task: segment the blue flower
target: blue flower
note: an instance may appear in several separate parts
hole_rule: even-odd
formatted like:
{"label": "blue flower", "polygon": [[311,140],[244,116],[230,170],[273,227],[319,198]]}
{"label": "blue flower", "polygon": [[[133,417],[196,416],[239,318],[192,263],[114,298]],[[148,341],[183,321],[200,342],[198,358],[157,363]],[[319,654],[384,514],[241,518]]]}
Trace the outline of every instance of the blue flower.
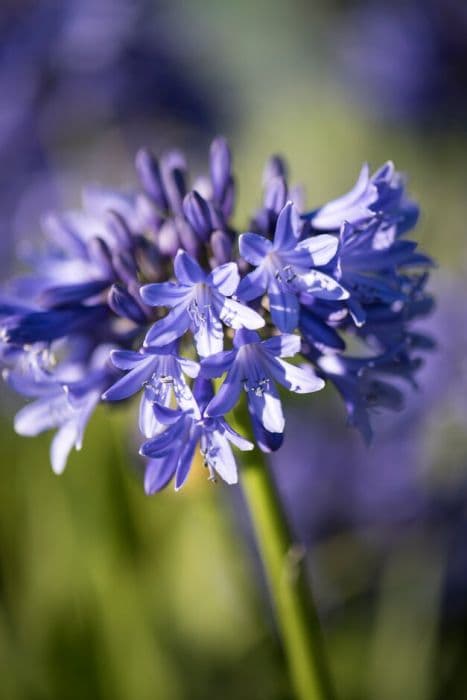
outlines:
{"label": "blue flower", "polygon": [[[204,399],[194,413],[155,407],[157,418],[162,424],[166,423],[166,430],[143,443],[140,452],[143,456],[151,458],[146,467],[144,484],[146,493],[151,494],[162,489],[175,477],[175,490],[180,489],[187,479],[193,460],[197,445],[199,445],[204,465],[208,470],[210,479],[215,480],[217,474],[228,484],[238,483],[237,468],[230,444],[233,444],[241,450],[253,450],[253,444],[234,431],[222,417],[207,417],[203,409]],[[206,381],[201,379],[195,386],[194,394],[198,399],[201,392],[205,398],[207,390],[212,396],[212,390],[206,388]]]}
{"label": "blue flower", "polygon": [[114,350],[111,354],[111,359],[114,365],[127,373],[101,395],[103,400],[112,401],[117,401],[125,399],[144,388],[140,404],[139,425],[142,434],[148,437],[153,436],[161,428],[155,417],[154,404],[169,407],[173,397],[182,410],[193,410],[195,403],[191,390],[184,377],[184,373],[191,378],[197,377],[199,372],[199,363],[179,356],[175,352],[174,344],[163,347],[145,347],[141,353],[128,350]]}
{"label": "blue flower", "polygon": [[365,0],[358,3],[351,3],[340,16],[337,31],[339,42],[336,65],[338,69],[340,85],[348,89],[351,101],[357,101],[361,109],[365,109],[371,118],[421,129],[463,128],[467,114],[467,59],[464,39],[467,27],[467,14],[465,2],[450,2],[447,8],[442,0],[428,0],[422,3],[414,0],[393,4]]}
{"label": "blue flower", "polygon": [[343,399],[347,411],[349,423],[359,430],[366,443],[370,443],[373,435],[370,419],[370,412],[383,408],[387,410],[400,411],[404,406],[404,395],[400,387],[387,380],[388,375],[397,380],[403,378],[414,384],[413,375],[420,366],[418,360],[413,360],[405,353],[397,353],[393,352],[374,357],[363,358],[338,355],[323,355],[317,359],[316,363],[319,373],[326,379],[332,382]]}
{"label": "blue flower", "polygon": [[16,415],[14,425],[17,433],[24,436],[35,436],[47,430],[58,429],[51,443],[50,454],[52,468],[55,473],[61,474],[65,468],[69,453],[74,446],[77,451],[81,449],[85,428],[94,410],[99,403],[102,391],[112,380],[113,374],[105,364],[105,352],[94,355],[88,372],[83,373],[83,368],[69,364],[57,376],[44,371],[36,364],[34,368],[34,372],[4,371],[4,377],[10,386],[19,393],[34,400],[21,409]]}
{"label": "blue flower", "polygon": [[238,296],[246,301],[260,297],[267,289],[271,315],[274,322],[279,329],[285,332],[292,332],[298,324],[299,304],[297,294],[301,291],[306,291],[322,298],[341,299],[348,297],[348,292],[333,278],[316,268],[327,264],[336,254],[338,242],[334,236],[322,235],[311,237],[300,241],[301,230],[299,217],[292,202],[288,202],[281,211],[278,218],[272,242],[263,236],[253,233],[245,233],[240,236],[239,243],[240,254],[256,269],[243,278],[238,289]]}
{"label": "blue flower", "polygon": [[359,228],[347,222],[343,224],[339,237],[338,268],[335,273],[346,287],[354,292],[353,299],[362,302],[384,301],[389,303],[406,298],[404,287],[406,282],[405,270],[431,266],[432,262],[430,258],[416,251],[417,242],[401,239],[398,234],[396,225],[389,225],[376,218],[364,228]]}
{"label": "blue flower", "polygon": [[[143,188],[124,194],[100,188],[85,191],[84,210],[50,218],[46,222],[47,248],[31,276],[14,281],[0,298],[0,357],[10,369],[7,380],[16,390],[36,399],[17,416],[17,428],[24,434],[35,434],[48,427],[58,427],[52,458],[55,471],[62,470],[71,445],[80,446],[85,424],[98,400],[125,400],[140,391],[139,428],[145,439],[141,452],[150,459],[146,473],[146,490],[153,493],[174,477],[177,489],[184,483],[198,442],[212,477],[217,472],[230,484],[238,479],[230,443],[252,448],[224,422],[245,391],[254,439],[262,451],[276,451],[283,442],[285,421],[277,384],[297,394],[319,391],[329,379],[341,394],[351,420],[368,440],[371,433],[369,414],[372,407],[399,408],[402,403],[401,379],[413,386],[423,352],[433,347],[431,341],[413,327],[414,321],[429,312],[433,303],[425,290],[431,261],[402,236],[416,221],[416,210],[406,198],[403,180],[390,164],[371,177],[365,168],[355,189],[346,196],[301,218],[302,196],[287,185],[285,164],[275,156],[265,168],[263,205],[251,222],[252,233],[237,234],[231,223],[235,190],[231,154],[225,140],[219,137],[211,146],[209,176],[190,181],[184,155],[173,150],[158,160],[148,150],[139,151],[136,164]],[[299,366],[283,361],[300,353],[304,363]],[[210,380],[226,375],[215,395]],[[360,355],[347,356],[347,347],[362,346]]]}
{"label": "blue flower", "polygon": [[344,302],[336,302],[320,299],[307,294],[300,294],[300,306],[299,329],[304,341],[317,348],[322,352],[331,353],[345,350],[346,345],[339,332],[340,327],[348,317],[348,308]]}
{"label": "blue flower", "polygon": [[279,383],[291,391],[297,393],[311,393],[323,388],[324,382],[311,371],[284,362],[281,357],[291,357],[300,352],[300,336],[285,334],[262,341],[255,331],[238,330],[235,335],[233,350],[215,354],[201,361],[202,375],[206,377],[217,377],[227,372],[224,382],[207,407],[206,416],[222,416],[229,412],[237,403],[242,389],[246,392],[249,410],[254,426],[258,425],[272,435],[282,435],[285,423],[281,403],[275,382]]}
{"label": "blue flower", "polygon": [[418,207],[405,198],[405,183],[401,174],[396,171],[393,163],[388,161],[371,176],[368,165],[363,166],[355,186],[348,193],[303,216],[311,223],[313,229],[328,231],[338,231],[344,222],[359,225],[371,220],[376,214],[397,222],[400,227],[406,229],[414,225],[418,217]]}
{"label": "blue flower", "polygon": [[189,328],[194,333],[197,350],[200,356],[206,356],[223,350],[223,335],[222,322],[229,327],[236,329],[244,327],[254,329],[264,326],[264,319],[251,308],[231,298],[237,288],[239,281],[238,269],[236,263],[227,263],[217,267],[208,274],[204,272],[197,261],[181,249],[174,259],[174,270],[179,284],[168,282],[145,285],[141,289],[141,296],[145,303],[151,306],[165,306],[173,308],[165,318],[155,323],[148,332],[145,339],[145,345],[165,345],[179,339]]}

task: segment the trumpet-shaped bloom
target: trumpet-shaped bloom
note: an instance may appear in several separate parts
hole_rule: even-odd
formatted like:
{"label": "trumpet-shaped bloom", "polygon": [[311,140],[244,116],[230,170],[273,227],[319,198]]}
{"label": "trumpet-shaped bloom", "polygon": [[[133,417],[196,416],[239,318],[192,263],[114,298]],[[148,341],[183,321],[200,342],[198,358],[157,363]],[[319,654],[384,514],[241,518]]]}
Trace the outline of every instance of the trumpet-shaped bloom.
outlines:
{"label": "trumpet-shaped bloom", "polygon": [[418,207],[405,197],[405,181],[401,174],[396,171],[393,163],[388,161],[370,176],[368,164],[364,164],[354,187],[347,193],[305,216],[311,223],[314,229],[328,231],[338,231],[345,221],[355,225],[360,225],[371,220],[374,216],[378,215],[397,222],[400,227],[405,229],[414,225],[418,217]]}
{"label": "trumpet-shaped bloom", "polygon": [[209,403],[206,410],[207,416],[221,416],[229,412],[236,404],[242,390],[246,392],[250,413],[267,432],[273,434],[283,433],[285,423],[282,406],[276,386],[276,382],[296,393],[310,393],[320,390],[324,385],[324,381],[316,376],[311,369],[304,369],[283,361],[281,357],[290,357],[300,352],[300,336],[289,334],[276,336],[262,342],[259,335],[253,331],[240,330],[236,332],[233,350],[216,354],[204,359],[201,364],[203,377],[217,377],[226,372],[226,378],[217,393]]}
{"label": "trumpet-shaped bloom", "polygon": [[154,411],[154,404],[169,407],[173,397],[181,409],[186,410],[192,409],[194,405],[194,399],[190,388],[185,379],[184,374],[192,378],[198,377],[199,369],[199,364],[189,359],[178,356],[175,352],[174,344],[164,347],[154,347],[146,348],[141,352],[136,352],[125,350],[114,350],[111,354],[111,359],[114,365],[122,370],[126,370],[127,374],[105,391],[102,398],[109,401],[123,400],[144,388],[140,404],[139,423],[141,432],[148,438],[160,429],[160,425],[156,419]]}
{"label": "trumpet-shaped bloom", "polygon": [[264,326],[264,319],[251,308],[231,298],[238,286],[239,276],[237,265],[233,263],[226,263],[217,267],[209,273],[204,272],[196,260],[180,249],[174,260],[174,270],[179,284],[168,282],[145,285],[141,289],[141,296],[145,303],[151,306],[166,306],[172,309],[167,316],[153,325],[146,335],[145,345],[151,344],[157,346],[165,345],[178,339],[190,329],[194,334],[198,354],[204,356],[223,350],[223,332],[222,323],[234,329],[243,328],[256,329]]}
{"label": "trumpet-shaped bloom", "polygon": [[[4,372],[4,378],[15,391],[33,400],[25,406],[16,414],[14,423],[16,432],[24,436],[35,436],[45,431],[56,429],[57,431],[51,443],[50,454],[52,468],[55,473],[60,474],[64,471],[69,453],[74,446],[77,451],[81,449],[85,428],[100,399],[103,388],[108,385],[111,374],[106,368],[94,368],[87,376],[76,379],[60,380],[56,377],[45,372],[25,373],[16,370]],[[70,367],[70,375],[80,373],[80,368]]]}
{"label": "trumpet-shaped bloom", "polygon": [[[180,490],[188,476],[198,444],[203,459],[203,463],[209,472],[209,479],[214,480],[218,474],[227,484],[237,483],[238,479],[237,468],[231,447],[231,443],[243,451],[253,449],[253,444],[234,431],[223,418],[207,417],[202,409],[205,401],[201,401],[196,411],[191,413],[178,410],[156,407],[157,419],[166,426],[164,431],[143,443],[140,451],[143,456],[150,458],[145,472],[145,491],[150,494],[162,489],[175,477],[175,490]],[[194,393],[199,400],[201,392],[206,394],[205,380],[198,380]],[[208,389],[210,396],[213,391]]]}
{"label": "trumpet-shaped bloom", "polygon": [[306,291],[321,298],[338,300],[348,297],[348,292],[332,277],[317,268],[324,266],[335,256],[338,245],[336,237],[324,234],[300,240],[301,230],[299,217],[292,202],[288,202],[281,211],[277,220],[273,241],[254,233],[241,234],[239,241],[240,254],[256,269],[245,276],[238,287],[238,296],[247,302],[268,292],[270,313],[275,324],[281,331],[291,332],[298,326],[299,306],[297,295],[300,291]]}

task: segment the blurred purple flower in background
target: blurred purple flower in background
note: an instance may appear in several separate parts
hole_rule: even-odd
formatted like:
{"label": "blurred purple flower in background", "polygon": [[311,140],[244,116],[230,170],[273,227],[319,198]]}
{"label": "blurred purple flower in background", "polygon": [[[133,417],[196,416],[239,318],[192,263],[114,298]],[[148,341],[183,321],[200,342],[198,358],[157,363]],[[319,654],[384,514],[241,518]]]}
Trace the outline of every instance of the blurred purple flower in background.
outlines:
{"label": "blurred purple flower in background", "polygon": [[457,0],[404,0],[389,3],[382,0],[364,0],[353,4],[339,18],[337,26],[332,29],[333,38],[332,45],[339,45],[336,72],[342,78],[351,99],[359,101],[360,106],[366,105],[384,119],[405,121],[424,126],[438,126],[443,128],[454,125],[464,128],[467,115],[467,5]]}

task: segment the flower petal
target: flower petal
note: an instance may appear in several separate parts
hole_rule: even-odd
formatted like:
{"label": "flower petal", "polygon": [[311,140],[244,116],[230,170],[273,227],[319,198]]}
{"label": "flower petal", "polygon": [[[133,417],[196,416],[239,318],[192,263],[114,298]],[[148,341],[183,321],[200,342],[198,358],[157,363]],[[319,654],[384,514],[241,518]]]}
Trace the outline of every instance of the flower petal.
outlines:
{"label": "flower petal", "polygon": [[267,390],[263,392],[248,391],[247,394],[249,404],[251,409],[267,431],[273,433],[282,433],[285,425],[285,421],[279,396],[273,382],[269,382],[269,386]]}
{"label": "flower petal", "polygon": [[181,357],[177,360],[183,372],[188,376],[193,379],[197,377],[200,371],[200,364],[192,360],[185,358]]}
{"label": "flower petal", "polygon": [[267,271],[264,265],[261,265],[249,273],[241,280],[236,292],[236,296],[243,301],[249,301],[257,298],[263,295],[267,288],[269,276]]}
{"label": "flower petal", "polygon": [[246,261],[255,266],[260,265],[263,260],[272,249],[273,245],[271,241],[261,235],[253,233],[245,233],[239,236],[239,248],[240,254]]}
{"label": "flower petal", "polygon": [[72,448],[76,445],[78,438],[78,427],[75,421],[67,421],[58,431],[51,442],[50,454],[52,469],[56,475],[62,474],[66,466],[67,459]]}
{"label": "flower petal", "polygon": [[150,355],[142,358],[142,361],[114,384],[101,396],[103,400],[113,401],[125,399],[140,390],[145,382],[149,379],[155,370],[159,361],[158,356]]}
{"label": "flower petal", "polygon": [[223,296],[231,296],[236,290],[240,281],[240,279],[237,264],[233,262],[228,262],[215,268],[208,276],[207,282],[218,290]]}
{"label": "flower petal", "polygon": [[275,325],[282,331],[290,333],[298,326],[299,304],[296,294],[290,291],[283,285],[278,282],[275,278],[271,278],[268,289],[270,312]]}
{"label": "flower petal", "polygon": [[178,491],[184,484],[188,476],[193,460],[194,454],[198,440],[198,432],[194,433],[183,447],[179,460],[175,476],[175,490]]}
{"label": "flower petal", "polygon": [[377,198],[377,188],[370,180],[368,164],[364,164],[361,170],[357,181],[354,187],[348,192],[342,196],[328,203],[317,211],[312,218],[312,224],[314,228],[322,230],[328,230],[339,229],[344,220],[357,223],[362,220],[373,216],[373,213],[369,207]]}
{"label": "flower petal", "polygon": [[254,449],[254,444],[235,431],[226,421],[223,421],[223,427],[225,431],[225,435],[227,439],[239,449],[243,451],[250,451]]}
{"label": "flower petal", "polygon": [[221,321],[213,312],[212,308],[209,307],[205,313],[205,317],[203,321],[198,324],[194,331],[194,335],[197,352],[202,358],[223,351],[223,329]]}
{"label": "flower petal", "polygon": [[50,381],[50,377],[45,375],[43,380],[36,380],[34,376],[30,373],[24,373],[20,371],[3,369],[2,377],[14,391],[24,396],[33,398],[44,397],[51,397],[55,395],[61,395],[61,390],[55,381]]}
{"label": "flower petal", "polygon": [[338,246],[338,239],[336,236],[325,234],[322,234],[305,239],[297,245],[296,250],[298,252],[306,251],[310,256],[311,264],[315,266],[321,266],[327,264],[336,254]]}
{"label": "flower petal", "polygon": [[134,297],[126,288],[118,284],[113,284],[107,296],[107,302],[114,313],[119,316],[130,320],[137,324],[145,324],[147,321],[147,316],[139,300]]}
{"label": "flower petal", "polygon": [[322,352],[342,351],[346,348],[345,343],[337,331],[316,315],[303,308],[300,315],[300,329],[305,339],[311,344],[315,346]]}
{"label": "flower petal", "polygon": [[[145,390],[142,395],[140,403],[138,417],[138,424],[140,431],[144,437],[148,439],[155,436],[159,432],[162,430],[162,426],[158,424],[154,416],[152,396],[150,391]],[[169,396],[169,391],[166,392]]]}
{"label": "flower petal", "polygon": [[234,363],[228,373],[224,382],[208,405],[205,411],[205,416],[222,416],[229,412],[236,404],[242,389],[241,373],[238,363]]}
{"label": "flower petal", "polygon": [[206,275],[196,260],[183,250],[179,250],[175,256],[174,265],[174,272],[180,284],[187,286],[193,286],[193,285],[206,280]]}
{"label": "flower petal", "polygon": [[130,370],[137,366],[142,361],[148,357],[141,353],[132,351],[124,350],[111,350],[110,356],[112,363],[118,368],[124,370]]}
{"label": "flower petal", "polygon": [[144,477],[144,487],[146,495],[151,495],[165,488],[172,479],[176,470],[178,458],[178,454],[175,450],[165,457],[150,460],[147,464]]}
{"label": "flower petal", "polygon": [[262,342],[261,347],[274,356],[283,357],[292,357],[301,351],[301,340],[299,335],[289,334],[285,333],[280,335],[274,336]]}
{"label": "flower petal", "polygon": [[182,409],[173,409],[168,405],[164,405],[158,402],[154,404],[153,409],[157,419],[161,424],[166,426],[170,426],[175,424],[183,418],[185,414]]}
{"label": "flower petal", "polygon": [[325,386],[325,382],[320,378],[315,375],[311,368],[303,368],[293,365],[278,358],[271,359],[267,358],[266,362],[269,373],[274,379],[290,391],[301,394],[311,393],[320,390]]}
{"label": "flower petal", "polygon": [[235,350],[231,350],[218,353],[209,357],[203,358],[201,362],[201,375],[207,378],[219,377],[229,369],[234,361],[237,354]]}
{"label": "flower petal", "polygon": [[225,435],[218,430],[214,430],[208,437],[209,444],[208,449],[210,454],[207,458],[211,467],[216,471],[227,484],[234,484],[238,482],[237,466],[230,446]]}
{"label": "flower petal", "polygon": [[188,329],[191,323],[191,318],[185,305],[179,305],[171,310],[164,318],[158,321],[151,327],[146,335],[144,342],[145,347],[150,345],[157,346],[164,346],[180,338]]}
{"label": "flower petal", "polygon": [[322,299],[337,300],[341,300],[349,298],[349,292],[343,287],[333,278],[317,270],[310,270],[309,272],[299,277],[297,283],[303,290]]}
{"label": "flower petal", "polygon": [[56,427],[61,424],[63,415],[64,420],[71,409],[64,392],[54,397],[48,398],[42,398],[32,402],[23,407],[16,415],[14,421],[14,426],[15,430],[19,435],[31,437],[38,435],[42,432]]}
{"label": "flower petal", "polygon": [[213,301],[217,314],[224,324],[232,328],[237,329],[241,328],[256,329],[264,327],[265,323],[264,319],[256,311],[236,300],[224,297],[215,293],[213,295]]}
{"label": "flower petal", "polygon": [[140,294],[144,302],[150,306],[160,306],[173,307],[183,302],[186,297],[190,294],[191,290],[186,287],[170,282],[161,282],[142,286],[140,290]]}
{"label": "flower petal", "polygon": [[186,423],[182,416],[177,422],[171,425],[163,432],[143,443],[140,448],[140,455],[153,458],[162,457],[172,452],[176,453],[181,445],[181,439],[186,428]]}
{"label": "flower petal", "polygon": [[274,236],[273,249],[282,251],[294,248],[298,241],[300,234],[299,218],[297,210],[290,200],[281,211],[278,217]]}
{"label": "flower petal", "polygon": [[282,445],[284,437],[283,433],[272,433],[266,430],[265,429],[261,422],[254,413],[250,405],[248,406],[249,410],[251,422],[256,443],[262,452],[269,453],[278,450]]}

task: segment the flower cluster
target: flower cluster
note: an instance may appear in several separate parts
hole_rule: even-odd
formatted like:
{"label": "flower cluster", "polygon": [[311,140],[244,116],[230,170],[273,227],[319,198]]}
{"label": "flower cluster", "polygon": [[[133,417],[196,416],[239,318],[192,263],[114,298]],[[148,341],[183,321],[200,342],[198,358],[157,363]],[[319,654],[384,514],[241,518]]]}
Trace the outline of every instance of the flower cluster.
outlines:
{"label": "flower cluster", "polygon": [[144,439],[140,452],[147,460],[144,489],[152,494],[173,479],[178,490],[187,478],[198,445],[210,478],[220,475],[228,484],[238,481],[231,445],[247,451],[254,445],[231,427],[228,415],[244,395],[255,442],[264,451],[276,451],[282,443],[285,423],[278,386],[298,394],[318,392],[328,380],[343,397],[350,421],[369,439],[371,435],[369,412],[374,407],[400,409],[403,398],[401,382],[414,383],[421,352],[429,347],[426,338],[412,329],[412,321],[430,310],[432,302],[425,289],[430,262],[405,235],[417,222],[418,208],[406,197],[403,179],[390,162],[371,175],[366,165],[350,193],[308,212],[297,194],[288,187],[283,160],[273,157],[265,168],[263,202],[244,233],[236,230],[232,223],[235,195],[230,149],[222,137],[211,143],[209,177],[201,177],[189,185],[185,158],[174,150],[158,160],[146,149],[139,152],[136,159],[141,188],[126,194],[94,188],[84,193],[82,211],[46,217],[43,225],[46,243],[34,274],[13,281],[0,300],[1,351],[6,381],[18,392],[33,399],[16,415],[16,431],[27,436],[56,427],[51,453],[53,470],[62,472],[71,447],[80,447],[85,427],[98,401],[120,401],[140,393],[139,427]]}

